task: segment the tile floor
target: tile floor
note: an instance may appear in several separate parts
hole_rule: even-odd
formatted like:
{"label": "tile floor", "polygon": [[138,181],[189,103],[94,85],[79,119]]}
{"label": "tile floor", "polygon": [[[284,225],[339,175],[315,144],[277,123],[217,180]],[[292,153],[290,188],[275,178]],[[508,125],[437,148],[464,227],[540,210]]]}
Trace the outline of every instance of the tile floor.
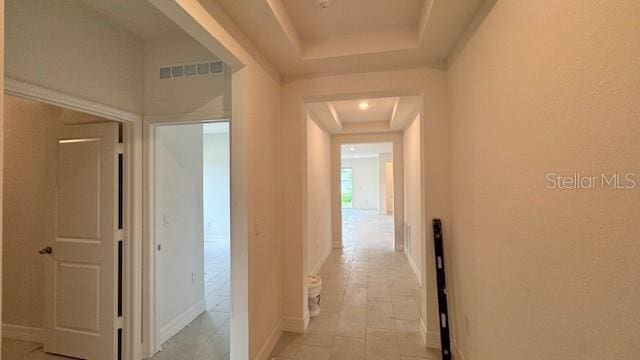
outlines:
{"label": "tile floor", "polygon": [[[223,238],[208,237],[205,241],[205,290],[207,307],[208,311],[201,315],[185,328],[161,346],[163,350],[150,359],[154,360],[195,360],[199,359],[218,360],[229,360],[230,326],[230,303],[229,242]],[[67,360],[71,358],[44,353],[40,345],[36,343],[7,339],[3,339],[1,360]]]}
{"label": "tile floor", "polygon": [[196,360],[200,359],[217,360],[229,360],[230,342],[230,253],[229,242],[226,238],[218,237],[206,237],[205,242],[205,289],[207,310],[177,334],[162,345],[162,351],[153,356],[150,360]]}
{"label": "tile floor", "polygon": [[[420,331],[418,300],[420,296],[419,285],[403,253],[393,252],[393,221],[391,216],[377,215],[375,211],[344,210],[344,248],[331,253],[320,272],[323,279],[321,314],[311,320],[308,330],[305,334],[284,333],[273,352],[270,358],[300,360],[397,360],[440,359],[439,354],[423,346]],[[205,272],[208,311],[163,345],[163,351],[155,355],[151,360],[229,359],[229,255],[228,242],[213,242],[207,243]],[[5,340],[3,344],[2,360],[25,360],[25,354],[37,344]],[[37,350],[27,359],[63,359],[47,355]]]}
{"label": "tile floor", "polygon": [[305,334],[284,333],[271,355],[275,359],[310,360],[387,360],[440,359],[438,352],[426,349],[423,344],[420,329],[418,300],[421,292],[418,282],[404,254],[393,251],[393,220],[391,216],[379,215],[374,211],[344,209],[344,249],[332,251],[320,272],[323,282],[321,314],[310,321],[309,328]]}

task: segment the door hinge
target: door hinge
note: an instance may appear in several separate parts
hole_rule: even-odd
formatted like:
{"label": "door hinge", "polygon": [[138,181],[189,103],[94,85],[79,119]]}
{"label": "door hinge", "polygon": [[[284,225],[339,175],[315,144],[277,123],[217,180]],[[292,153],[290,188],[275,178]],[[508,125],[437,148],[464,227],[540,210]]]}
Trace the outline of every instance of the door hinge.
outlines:
{"label": "door hinge", "polygon": [[117,229],[115,232],[116,241],[121,241],[125,242],[126,238],[126,234],[124,230],[122,229]]}
{"label": "door hinge", "polygon": [[124,154],[124,149],[125,151],[124,144],[122,143],[117,143],[115,148],[116,150],[116,154]]}
{"label": "door hinge", "polygon": [[124,318],[121,316],[116,318],[116,329],[123,329],[124,327]]}

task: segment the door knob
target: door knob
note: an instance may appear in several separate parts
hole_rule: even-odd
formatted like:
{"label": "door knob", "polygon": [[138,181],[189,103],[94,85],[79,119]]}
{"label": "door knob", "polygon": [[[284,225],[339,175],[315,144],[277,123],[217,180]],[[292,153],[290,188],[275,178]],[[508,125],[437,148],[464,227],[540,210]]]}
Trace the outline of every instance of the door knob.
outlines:
{"label": "door knob", "polygon": [[48,246],[44,248],[43,248],[38,251],[41,255],[47,254],[51,254],[53,251],[54,250],[50,247]]}

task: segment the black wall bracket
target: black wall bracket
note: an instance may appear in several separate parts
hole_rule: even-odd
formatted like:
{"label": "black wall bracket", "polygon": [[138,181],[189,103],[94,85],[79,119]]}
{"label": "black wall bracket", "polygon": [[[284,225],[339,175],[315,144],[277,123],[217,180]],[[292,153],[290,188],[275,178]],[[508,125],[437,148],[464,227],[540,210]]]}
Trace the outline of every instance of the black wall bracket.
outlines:
{"label": "black wall bracket", "polygon": [[439,314],[442,360],[451,360],[450,337],[449,329],[447,296],[446,292],[445,269],[443,244],[442,225],[440,219],[433,219],[434,248],[435,252],[435,260],[437,280],[437,287]]}

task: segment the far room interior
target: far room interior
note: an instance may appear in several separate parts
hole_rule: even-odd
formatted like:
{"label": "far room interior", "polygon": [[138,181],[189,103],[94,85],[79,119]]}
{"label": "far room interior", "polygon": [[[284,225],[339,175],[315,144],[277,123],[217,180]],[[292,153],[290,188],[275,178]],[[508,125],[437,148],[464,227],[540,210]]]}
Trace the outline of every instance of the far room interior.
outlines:
{"label": "far room interior", "polygon": [[231,314],[230,287],[230,189],[229,122],[208,122],[202,123],[157,125],[154,130],[154,199],[156,259],[156,291],[155,295],[156,317],[156,332],[161,349],[156,357],[161,358],[178,354],[183,346],[193,346],[201,348],[198,353],[205,353],[220,359],[229,357]]}
{"label": "far room interior", "polygon": [[[356,231],[371,232],[377,232],[387,235],[382,237],[385,242],[378,245],[393,248],[393,197],[393,145],[390,141],[382,143],[369,143],[347,144],[341,145],[341,164],[340,177],[343,239],[352,239],[362,238],[351,233]],[[352,246],[357,245],[343,240],[343,246]]]}

